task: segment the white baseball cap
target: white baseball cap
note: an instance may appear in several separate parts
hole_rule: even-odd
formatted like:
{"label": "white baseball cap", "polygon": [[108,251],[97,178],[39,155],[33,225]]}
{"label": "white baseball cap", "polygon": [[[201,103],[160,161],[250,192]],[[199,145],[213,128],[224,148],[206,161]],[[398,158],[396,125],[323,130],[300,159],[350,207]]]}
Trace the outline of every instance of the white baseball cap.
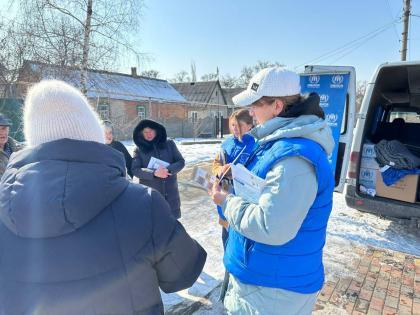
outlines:
{"label": "white baseball cap", "polygon": [[250,81],[246,90],[240,93],[232,98],[234,104],[240,106],[248,106],[265,96],[276,97],[288,96],[300,94],[301,88],[299,75],[294,72],[278,67],[272,67],[263,69],[253,76]]}

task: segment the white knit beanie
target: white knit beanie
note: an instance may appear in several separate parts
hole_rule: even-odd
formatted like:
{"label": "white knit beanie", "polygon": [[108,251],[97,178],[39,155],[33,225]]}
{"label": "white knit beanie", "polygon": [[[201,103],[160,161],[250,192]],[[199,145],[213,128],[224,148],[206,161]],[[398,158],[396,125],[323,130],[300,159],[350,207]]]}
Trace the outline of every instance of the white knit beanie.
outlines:
{"label": "white knit beanie", "polygon": [[36,146],[40,144],[60,139],[67,138],[77,140],[93,141],[101,143],[105,143],[101,121],[81,92],[75,88],[64,82],[56,80],[45,80],[33,86],[29,91],[25,99],[24,114],[24,133],[28,146]]}

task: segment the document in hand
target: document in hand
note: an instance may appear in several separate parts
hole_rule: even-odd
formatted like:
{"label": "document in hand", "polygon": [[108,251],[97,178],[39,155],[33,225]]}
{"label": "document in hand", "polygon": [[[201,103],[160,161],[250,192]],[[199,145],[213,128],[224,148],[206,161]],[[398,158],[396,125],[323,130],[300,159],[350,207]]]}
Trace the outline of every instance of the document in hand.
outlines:
{"label": "document in hand", "polygon": [[235,195],[239,196],[248,201],[254,203],[258,203],[259,198],[266,183],[265,180],[252,173],[241,164],[231,165],[235,194]]}
{"label": "document in hand", "polygon": [[196,166],[193,169],[191,180],[198,185],[206,190],[206,191],[212,188],[212,186],[215,180],[215,177],[209,174],[206,170]]}
{"label": "document in hand", "polygon": [[167,162],[154,157],[151,157],[151,158],[148,164],[147,168],[152,169],[157,169],[161,167],[166,168],[171,164]]}

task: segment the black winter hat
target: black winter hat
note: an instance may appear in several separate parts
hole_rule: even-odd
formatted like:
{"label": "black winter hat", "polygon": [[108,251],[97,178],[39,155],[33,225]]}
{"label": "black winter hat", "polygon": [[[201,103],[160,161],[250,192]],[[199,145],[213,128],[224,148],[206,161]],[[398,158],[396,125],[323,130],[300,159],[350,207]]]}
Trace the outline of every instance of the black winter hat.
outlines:
{"label": "black winter hat", "polygon": [[12,124],[10,120],[5,116],[2,114],[0,114],[0,126],[11,126]]}
{"label": "black winter hat", "polygon": [[[133,132],[133,140],[136,145],[141,149],[148,151],[152,149],[154,145],[159,147],[165,144],[167,140],[167,134],[166,130],[164,126],[152,120],[145,119],[140,121],[138,125],[135,128]],[[156,136],[152,141],[148,141],[143,137],[142,130],[145,128],[150,128],[156,131]]]}

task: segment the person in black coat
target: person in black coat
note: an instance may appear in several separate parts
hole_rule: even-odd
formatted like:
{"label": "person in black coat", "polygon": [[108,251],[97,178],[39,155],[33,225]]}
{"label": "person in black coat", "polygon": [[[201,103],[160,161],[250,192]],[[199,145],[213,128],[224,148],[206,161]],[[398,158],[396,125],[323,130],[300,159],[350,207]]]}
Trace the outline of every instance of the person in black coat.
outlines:
{"label": "person in black coat", "polygon": [[100,121],[80,91],[60,81],[44,81],[30,88],[26,98],[24,115],[25,137],[28,147],[12,156],[0,184],[0,314],[14,315],[23,314],[57,314],[64,315],[83,314],[87,315],[100,314],[143,314],[147,315],[164,314],[160,289],[167,293],[174,292],[190,287],[200,275],[206,259],[206,251],[187,234],[180,222],[171,215],[169,206],[159,193],[145,186],[133,183],[126,179],[125,163],[122,155],[105,144],[103,131]]}
{"label": "person in black coat", "polygon": [[127,172],[127,174],[131,177],[129,178],[133,178],[133,175],[131,170],[132,162],[132,158],[130,154],[124,145],[120,142],[114,139],[113,132],[113,126],[111,122],[109,121],[104,121],[105,145],[106,144],[115,149],[121,152],[124,156]]}
{"label": "person in black coat", "polygon": [[[140,179],[140,183],[153,188],[160,192],[168,202],[171,208],[173,214],[178,220],[181,216],[180,205],[180,199],[177,180],[177,173],[183,169],[185,165],[185,161],[174,142],[167,138],[166,130],[164,126],[152,120],[144,119],[135,128],[133,134],[133,140],[137,147],[135,150],[132,165],[132,174]],[[150,167],[149,163],[152,157],[156,158],[167,163],[167,166],[154,166]]]}

